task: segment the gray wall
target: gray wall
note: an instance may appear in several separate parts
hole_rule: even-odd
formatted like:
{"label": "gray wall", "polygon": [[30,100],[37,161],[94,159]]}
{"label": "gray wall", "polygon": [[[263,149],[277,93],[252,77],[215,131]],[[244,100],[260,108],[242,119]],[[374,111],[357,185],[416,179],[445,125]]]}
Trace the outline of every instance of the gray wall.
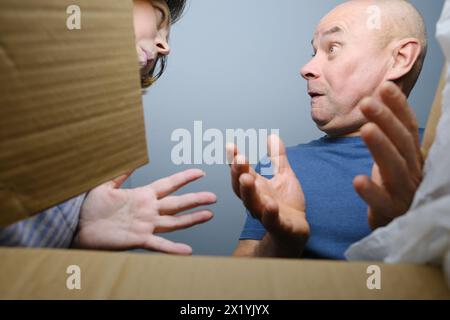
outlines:
{"label": "gray wall", "polygon": [[[288,146],[309,141],[322,135],[310,118],[309,97],[306,92],[306,83],[299,74],[300,68],[310,59],[312,51],[310,41],[316,25],[322,16],[342,1],[328,0],[304,1],[294,0],[271,1],[267,0],[190,0],[188,9],[183,18],[172,28],[171,43],[172,52],[167,71],[161,80],[144,96],[145,116],[148,143],[151,163],[137,170],[128,181],[128,186],[135,187],[144,185],[157,179],[191,167],[202,168],[207,174],[206,178],[182,190],[183,192],[212,191],[218,195],[218,203],[212,207],[215,214],[214,220],[188,230],[163,235],[173,240],[191,244],[198,255],[231,255],[244,223],[244,208],[231,191],[228,165],[175,166],[171,161],[171,150],[176,143],[169,140],[174,129],[185,128],[193,133],[193,121],[202,119],[204,128],[217,128],[223,131],[228,128],[261,129],[280,128],[280,134]],[[436,25],[444,0],[417,0],[413,2],[424,15],[430,37],[430,47],[424,70],[410,101],[416,112],[421,125],[425,126],[427,117],[435,92],[443,62],[443,57],[434,36]]]}

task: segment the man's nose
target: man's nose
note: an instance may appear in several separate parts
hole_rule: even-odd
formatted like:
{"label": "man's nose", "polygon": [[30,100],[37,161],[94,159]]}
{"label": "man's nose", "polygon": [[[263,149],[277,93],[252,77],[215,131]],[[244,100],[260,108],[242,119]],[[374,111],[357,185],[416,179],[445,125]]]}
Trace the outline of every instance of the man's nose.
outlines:
{"label": "man's nose", "polygon": [[302,77],[306,80],[310,80],[317,79],[319,76],[319,72],[315,62],[315,58],[314,57],[311,61],[304,66],[302,68],[300,72]]}

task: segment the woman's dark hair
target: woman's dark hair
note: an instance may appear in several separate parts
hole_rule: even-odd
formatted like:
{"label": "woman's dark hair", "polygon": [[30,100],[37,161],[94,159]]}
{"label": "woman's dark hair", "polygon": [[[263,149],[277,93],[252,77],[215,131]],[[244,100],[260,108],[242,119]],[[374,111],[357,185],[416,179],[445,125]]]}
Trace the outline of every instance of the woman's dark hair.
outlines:
{"label": "woman's dark hair", "polygon": [[[167,61],[167,56],[159,56],[154,68],[146,75],[141,77],[141,88],[147,88],[153,84],[157,79],[161,77],[166,67]],[[181,17],[184,10],[186,4],[186,0],[159,0],[166,3],[169,9],[170,13],[170,23],[173,24],[177,22]],[[158,71],[155,75],[155,71],[159,67]]]}
{"label": "woman's dark hair", "polygon": [[171,17],[171,22],[172,24],[178,21],[181,17],[185,7],[186,1],[187,0],[165,0],[169,8],[170,13]]}

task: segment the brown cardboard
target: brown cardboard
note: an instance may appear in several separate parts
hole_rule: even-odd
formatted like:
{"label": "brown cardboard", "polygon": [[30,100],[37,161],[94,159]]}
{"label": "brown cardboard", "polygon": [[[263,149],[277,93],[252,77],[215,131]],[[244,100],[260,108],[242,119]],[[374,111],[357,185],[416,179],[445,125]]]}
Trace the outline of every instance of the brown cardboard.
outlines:
{"label": "brown cardboard", "polygon": [[[402,264],[390,265],[377,262],[362,262],[295,260],[275,259],[208,257],[179,257],[155,254],[117,253],[71,250],[31,249],[13,249],[1,248],[0,253],[0,299],[196,299],[200,300],[213,299],[376,299],[450,299],[450,292],[447,287],[442,271],[434,267]],[[68,277],[67,268],[72,265],[80,266],[81,275],[81,289],[69,290],[66,285]],[[367,289],[367,280],[370,275],[366,272],[369,265],[376,265],[380,267],[381,275],[381,289]],[[439,118],[435,111],[442,105],[438,97],[433,105],[425,136],[435,131]],[[442,81],[437,93],[437,98],[443,88]],[[434,135],[428,137],[431,146]]]}
{"label": "brown cardboard", "polygon": [[[0,5],[0,226],[4,226],[84,192],[110,179],[146,163],[147,157],[137,58],[135,50],[132,17],[132,1],[114,0],[1,0]],[[67,7],[74,4],[81,8],[81,30],[67,30],[66,21],[69,16],[66,12]]]}
{"label": "brown cardboard", "polygon": [[440,80],[430,112],[422,144],[422,151],[425,157],[427,156],[430,149],[435,139],[436,132],[438,123],[441,115],[441,111],[443,91],[445,87],[446,81],[445,82],[447,71],[447,63],[443,68]]}
{"label": "brown cardboard", "polygon": [[[372,263],[275,259],[204,257],[182,257],[154,254],[94,252],[71,250],[0,249],[0,299],[195,299],[364,299],[450,299],[450,292],[446,287],[443,275],[440,270],[431,267],[408,265],[389,265],[376,262]],[[367,266],[377,264],[381,271],[381,289],[368,290],[367,285]],[[69,290],[65,284],[70,274],[66,272],[69,265],[77,265],[80,269],[81,289]]]}
{"label": "brown cardboard", "polygon": [[[156,254],[118,253],[71,250],[1,248],[0,253],[0,299],[196,299],[200,300],[213,299],[377,299],[450,299],[450,294],[441,270],[430,266],[409,265],[403,264],[390,265],[377,262],[347,262],[343,261],[230,258],[220,257],[179,257]],[[81,289],[69,290],[66,285],[68,277],[67,268],[72,265],[80,266],[81,275]],[[366,269],[371,265],[380,266],[381,276],[381,289],[367,289],[367,280],[369,276]],[[440,116],[431,116],[426,132],[433,132]],[[440,103],[434,103],[432,113],[440,107]]]}
{"label": "brown cardboard", "polygon": [[[3,0],[0,5],[0,220],[2,224],[12,222],[46,206],[86,190],[98,183],[145,162],[146,154],[139,94],[136,59],[132,41],[130,2],[119,0],[76,1],[83,9],[83,27],[89,33],[68,33],[60,28],[65,25],[65,8],[69,2],[64,0]],[[70,250],[0,248],[0,299],[321,299],[450,299],[450,295],[441,270],[430,266],[390,265],[374,262],[360,262],[202,257],[179,257],[155,254],[118,253]],[[437,95],[428,124],[424,147],[431,145],[439,116],[440,101]],[[67,267],[78,265],[81,271],[81,290],[66,288]],[[378,265],[381,270],[381,290],[368,290],[368,265]],[[37,57],[32,56],[37,52],[43,53]],[[31,31],[35,38],[28,37]],[[105,50],[108,60],[104,61]]]}

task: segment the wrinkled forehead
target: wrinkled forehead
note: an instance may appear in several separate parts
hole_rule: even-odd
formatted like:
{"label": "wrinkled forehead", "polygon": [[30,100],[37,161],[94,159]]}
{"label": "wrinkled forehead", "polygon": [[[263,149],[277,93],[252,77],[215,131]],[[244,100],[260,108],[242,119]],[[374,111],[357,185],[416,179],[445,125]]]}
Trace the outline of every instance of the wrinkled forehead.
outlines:
{"label": "wrinkled forehead", "polygon": [[317,26],[313,36],[313,43],[325,37],[332,36],[336,36],[355,39],[358,38],[362,38],[370,36],[371,31],[368,27],[368,23],[373,16],[370,15],[371,11],[371,7],[353,3],[346,3],[346,4],[338,6],[322,18]]}

